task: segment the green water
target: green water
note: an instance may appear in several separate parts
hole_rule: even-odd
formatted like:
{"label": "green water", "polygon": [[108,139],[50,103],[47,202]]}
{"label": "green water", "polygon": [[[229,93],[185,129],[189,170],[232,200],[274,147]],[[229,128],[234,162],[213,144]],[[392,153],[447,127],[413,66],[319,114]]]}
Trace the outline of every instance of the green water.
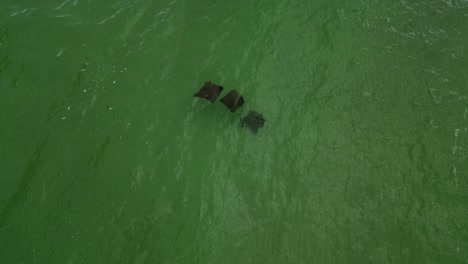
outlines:
{"label": "green water", "polygon": [[[468,263],[468,4],[467,0],[387,1],[271,0],[201,1],[126,0],[116,1],[61,0],[4,0],[0,2],[0,263]],[[191,97],[208,79],[225,87],[225,93],[236,88],[247,101],[240,110],[232,114],[223,105]],[[267,120],[256,136],[238,124],[241,118],[252,109],[261,112]]]}

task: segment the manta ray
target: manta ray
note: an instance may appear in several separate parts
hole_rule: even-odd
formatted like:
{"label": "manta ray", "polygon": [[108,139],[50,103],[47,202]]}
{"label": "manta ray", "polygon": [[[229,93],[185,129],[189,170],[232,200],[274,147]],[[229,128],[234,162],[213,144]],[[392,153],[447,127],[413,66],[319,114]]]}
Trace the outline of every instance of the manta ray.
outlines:
{"label": "manta ray", "polygon": [[220,100],[231,112],[234,112],[244,104],[244,98],[235,90],[231,90],[227,95]]}
{"label": "manta ray", "polygon": [[245,126],[249,128],[254,134],[258,134],[258,129],[264,126],[265,121],[266,121],[262,114],[261,114],[254,110],[251,110],[246,116],[241,119],[240,126],[243,127]]}
{"label": "manta ray", "polygon": [[204,86],[193,96],[203,98],[211,102],[212,103],[214,103],[223,89],[223,87],[213,83],[211,81],[205,82]]}

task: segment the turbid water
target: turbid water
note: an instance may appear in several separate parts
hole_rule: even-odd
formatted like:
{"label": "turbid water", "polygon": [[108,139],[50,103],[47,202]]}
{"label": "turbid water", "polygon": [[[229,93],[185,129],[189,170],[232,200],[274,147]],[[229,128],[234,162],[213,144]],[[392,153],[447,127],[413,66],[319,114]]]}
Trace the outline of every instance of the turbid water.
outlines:
{"label": "turbid water", "polygon": [[[468,2],[464,0],[393,1],[365,0],[340,1],[320,0],[153,1],[145,0],[99,1],[80,0],[0,1],[0,263],[371,263],[468,263]],[[221,103],[192,97],[209,80],[226,88],[220,98],[233,88],[243,95],[246,103],[233,114]],[[267,120],[256,135],[238,123],[251,109],[260,112]]]}

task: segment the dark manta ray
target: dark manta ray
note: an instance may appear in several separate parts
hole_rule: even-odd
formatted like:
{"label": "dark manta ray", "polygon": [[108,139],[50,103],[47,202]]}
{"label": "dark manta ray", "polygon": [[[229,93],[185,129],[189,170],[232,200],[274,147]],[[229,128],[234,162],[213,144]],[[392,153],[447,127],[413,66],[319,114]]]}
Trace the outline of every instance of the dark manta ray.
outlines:
{"label": "dark manta ray", "polygon": [[193,96],[203,98],[211,102],[212,103],[214,103],[219,95],[223,89],[223,87],[215,84],[210,81],[206,82],[205,82],[204,86],[199,90],[200,91]]}
{"label": "dark manta ray", "polygon": [[240,124],[243,128],[244,126],[248,127],[254,134],[257,134],[259,128],[263,127],[265,122],[265,119],[262,114],[259,113],[253,110],[251,110],[246,116],[242,118]]}
{"label": "dark manta ray", "polygon": [[231,90],[227,95],[220,100],[231,112],[235,112],[236,110],[244,104],[244,100],[242,96],[235,90]]}

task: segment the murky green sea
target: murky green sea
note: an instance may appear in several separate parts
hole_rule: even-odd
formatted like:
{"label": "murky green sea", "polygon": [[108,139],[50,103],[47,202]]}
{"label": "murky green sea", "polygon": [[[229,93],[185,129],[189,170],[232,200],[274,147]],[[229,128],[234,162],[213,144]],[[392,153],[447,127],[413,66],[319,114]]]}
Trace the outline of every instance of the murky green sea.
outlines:
{"label": "murky green sea", "polygon": [[[239,263],[468,263],[468,0],[348,0],[228,0],[224,1],[148,0],[93,1],[87,0],[1,0],[0,5],[0,263],[191,263],[210,264]],[[233,114],[219,101],[212,103],[193,96],[208,79],[225,87],[222,96],[232,89],[240,91],[246,104]],[[238,123],[252,109],[264,114],[266,122],[256,135]]]}

